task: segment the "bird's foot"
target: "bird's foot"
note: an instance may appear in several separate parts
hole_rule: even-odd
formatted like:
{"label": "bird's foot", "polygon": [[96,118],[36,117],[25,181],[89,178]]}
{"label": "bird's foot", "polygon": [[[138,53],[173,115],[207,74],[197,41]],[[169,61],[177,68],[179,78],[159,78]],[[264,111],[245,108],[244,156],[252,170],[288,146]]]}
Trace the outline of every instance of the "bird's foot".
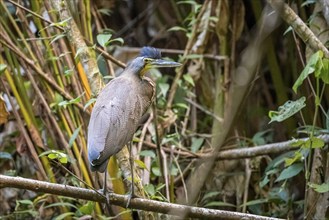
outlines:
{"label": "bird's foot", "polygon": [[132,193],[130,192],[127,196],[128,200],[127,198],[127,203],[126,208],[128,208],[130,204],[130,202],[132,198],[141,198],[139,196],[134,193]]}
{"label": "bird's foot", "polygon": [[96,191],[98,192],[98,193],[103,195],[107,194],[104,192],[104,189],[100,189]]}
{"label": "bird's foot", "polygon": [[110,193],[113,193],[113,191],[104,190],[106,191],[103,190],[105,189],[100,189],[96,191],[98,192],[98,193],[102,195],[106,198],[106,203],[109,204],[110,204]]}
{"label": "bird's foot", "polygon": [[110,194],[108,193],[104,195],[106,199],[106,204],[109,205],[110,203]]}
{"label": "bird's foot", "polygon": [[114,192],[111,190],[104,190],[103,188],[98,190],[97,191],[97,192],[105,196],[106,195],[107,195]]}

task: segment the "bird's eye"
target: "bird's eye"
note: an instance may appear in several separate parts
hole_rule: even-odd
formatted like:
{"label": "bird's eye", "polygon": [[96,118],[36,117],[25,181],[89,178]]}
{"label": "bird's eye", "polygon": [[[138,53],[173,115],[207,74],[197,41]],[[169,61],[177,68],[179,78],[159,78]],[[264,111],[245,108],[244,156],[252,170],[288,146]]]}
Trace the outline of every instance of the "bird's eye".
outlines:
{"label": "bird's eye", "polygon": [[151,62],[153,60],[150,58],[144,58],[143,60],[145,64],[147,64]]}

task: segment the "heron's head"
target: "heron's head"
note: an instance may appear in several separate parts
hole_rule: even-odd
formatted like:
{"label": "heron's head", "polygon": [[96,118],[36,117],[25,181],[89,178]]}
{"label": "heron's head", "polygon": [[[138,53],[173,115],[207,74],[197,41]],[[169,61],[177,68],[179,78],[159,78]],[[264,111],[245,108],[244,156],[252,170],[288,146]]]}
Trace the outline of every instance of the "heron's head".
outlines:
{"label": "heron's head", "polygon": [[151,47],[143,47],[141,50],[140,55],[132,61],[129,67],[134,69],[139,72],[139,76],[143,77],[147,71],[153,68],[172,67],[176,67],[181,66],[181,64],[173,61],[165,60],[161,58],[161,52],[155,48]]}

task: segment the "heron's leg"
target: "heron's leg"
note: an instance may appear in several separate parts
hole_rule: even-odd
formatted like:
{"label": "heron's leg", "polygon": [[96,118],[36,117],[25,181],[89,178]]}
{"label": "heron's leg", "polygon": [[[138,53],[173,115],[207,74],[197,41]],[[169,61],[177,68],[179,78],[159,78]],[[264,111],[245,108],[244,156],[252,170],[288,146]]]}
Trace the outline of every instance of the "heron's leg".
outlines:
{"label": "heron's leg", "polygon": [[104,178],[103,187],[103,194],[106,198],[106,203],[105,203],[108,214],[110,214],[111,211],[110,206],[110,201],[109,194],[107,192],[107,178],[108,172],[109,171],[105,170]]}
{"label": "heron's leg", "polygon": [[128,197],[128,201],[126,207],[127,209],[130,203],[131,198],[135,197],[134,186],[134,159],[132,153],[132,141],[130,142],[129,151],[129,158],[131,173],[131,188],[130,195]]}
{"label": "heron's leg", "polygon": [[106,197],[107,191],[107,170],[105,170],[104,178],[103,187],[103,193]]}
{"label": "heron's leg", "polygon": [[134,158],[132,154],[132,142],[130,142],[130,150],[129,155],[130,153],[129,157],[130,161],[131,177],[132,180],[131,181],[132,185],[131,183],[131,194],[134,198],[135,194],[134,189]]}

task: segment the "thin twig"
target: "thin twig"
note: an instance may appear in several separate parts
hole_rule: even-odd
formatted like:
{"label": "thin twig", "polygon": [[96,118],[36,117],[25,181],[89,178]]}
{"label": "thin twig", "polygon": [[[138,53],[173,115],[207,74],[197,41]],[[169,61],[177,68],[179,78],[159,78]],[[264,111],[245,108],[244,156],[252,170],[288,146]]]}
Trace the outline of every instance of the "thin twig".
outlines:
{"label": "thin twig", "polygon": [[[74,98],[58,85],[45,73],[38,67],[34,64],[34,61],[26,57],[18,48],[6,41],[0,40],[0,44],[2,44],[12,51],[13,52],[19,57],[23,59],[25,62],[27,64],[37,73],[51,86],[64,97],[68,100],[73,100]],[[80,103],[74,103],[80,110],[84,111],[89,114],[89,112],[84,110],[84,106]],[[0,36],[4,37],[4,35],[2,35]]]}
{"label": "thin twig", "polygon": [[[291,145],[297,141],[306,141],[310,138],[300,138],[302,139],[297,139],[281,142],[274,143],[263,145],[252,147],[239,148],[220,151],[215,158],[220,159],[237,159],[250,158],[263,155],[276,154],[284,152],[295,149],[297,149]],[[175,155],[179,155],[190,158],[202,158],[207,159],[215,156],[213,152],[207,153],[195,153],[184,151],[172,150]],[[329,135],[320,135],[316,137],[320,139],[329,144]],[[156,149],[156,145],[152,143],[144,141],[144,145],[149,148]],[[165,147],[161,147],[165,152],[170,153],[171,149]]]}

